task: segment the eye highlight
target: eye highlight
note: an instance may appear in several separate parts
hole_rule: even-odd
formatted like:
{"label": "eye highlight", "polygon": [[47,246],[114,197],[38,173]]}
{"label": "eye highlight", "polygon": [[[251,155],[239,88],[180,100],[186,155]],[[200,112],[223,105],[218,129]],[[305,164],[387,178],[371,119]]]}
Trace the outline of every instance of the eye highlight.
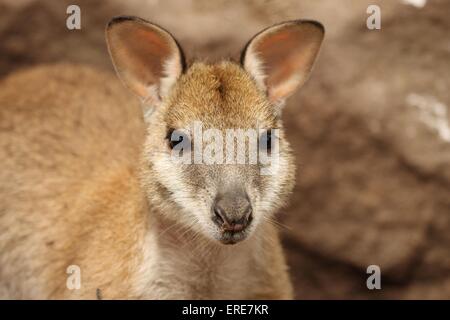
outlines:
{"label": "eye highlight", "polygon": [[186,144],[190,144],[190,140],[187,134],[186,135],[183,131],[170,128],[167,133],[166,138],[168,141],[168,143],[171,150],[181,143]]}

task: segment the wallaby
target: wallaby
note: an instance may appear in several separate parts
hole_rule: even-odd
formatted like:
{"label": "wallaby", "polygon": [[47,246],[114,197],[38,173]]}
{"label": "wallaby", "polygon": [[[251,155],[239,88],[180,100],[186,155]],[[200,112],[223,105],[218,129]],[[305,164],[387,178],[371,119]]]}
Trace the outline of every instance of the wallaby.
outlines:
{"label": "wallaby", "polygon": [[[229,61],[214,63],[195,62],[187,66],[181,47],[168,31],[137,17],[116,17],[107,25],[106,34],[108,49],[119,78],[141,101],[141,106],[110,74],[85,66],[62,64],[40,66],[16,72],[0,83],[0,298],[62,299],[293,299],[293,291],[273,215],[285,202],[294,185],[295,170],[293,157],[283,131],[281,112],[285,99],[304,83],[313,66],[324,36],[324,29],[318,22],[302,20],[284,22],[265,29],[253,37],[244,48],[240,63]],[[225,164],[181,163],[172,160],[173,149],[181,142],[198,143],[184,134],[172,140],[175,130],[186,132],[194,121],[223,132],[227,129],[266,128],[265,143],[271,139],[268,130],[278,129],[278,165],[272,174],[260,174],[261,164]]]}

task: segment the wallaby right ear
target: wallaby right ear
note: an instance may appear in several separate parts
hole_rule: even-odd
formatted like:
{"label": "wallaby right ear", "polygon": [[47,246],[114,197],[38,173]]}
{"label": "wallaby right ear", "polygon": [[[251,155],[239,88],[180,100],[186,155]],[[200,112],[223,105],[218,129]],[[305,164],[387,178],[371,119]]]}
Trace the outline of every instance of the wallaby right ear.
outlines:
{"label": "wallaby right ear", "polygon": [[244,67],[252,76],[260,88],[265,91],[269,99],[276,104],[282,105],[286,99],[298,88],[302,86],[306,80],[310,72],[317,57],[324,35],[324,27],[319,23],[315,21],[305,20],[295,20],[278,24],[262,31],[255,36],[249,41],[244,50],[241,57],[241,62]]}
{"label": "wallaby right ear", "polygon": [[158,104],[168,93],[171,88],[183,71],[185,67],[185,62],[183,53],[177,42],[168,32],[161,28],[142,19],[135,17],[120,16],[112,19],[108,24],[106,30],[106,35],[107,43],[110,55],[115,68],[118,75],[125,85],[141,98],[145,102],[151,104]]}

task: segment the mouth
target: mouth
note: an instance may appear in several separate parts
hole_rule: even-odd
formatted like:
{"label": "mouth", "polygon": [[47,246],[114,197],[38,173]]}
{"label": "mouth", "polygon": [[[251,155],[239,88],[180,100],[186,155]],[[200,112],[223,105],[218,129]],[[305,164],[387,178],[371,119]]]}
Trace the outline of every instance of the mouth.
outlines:
{"label": "mouth", "polygon": [[233,231],[221,230],[218,240],[222,243],[226,245],[232,245],[242,241],[246,239],[248,236],[247,228],[241,231]]}

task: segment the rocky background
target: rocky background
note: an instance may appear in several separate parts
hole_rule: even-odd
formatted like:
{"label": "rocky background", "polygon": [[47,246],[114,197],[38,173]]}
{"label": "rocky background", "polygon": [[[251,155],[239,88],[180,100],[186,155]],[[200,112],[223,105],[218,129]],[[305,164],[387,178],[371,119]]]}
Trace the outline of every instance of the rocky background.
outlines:
{"label": "rocky background", "polygon": [[[323,299],[360,298],[383,299],[450,298],[450,57],[450,0],[393,0],[385,1],[347,0],[225,1],[91,0],[0,0],[0,76],[36,64],[62,61],[81,62],[112,71],[103,36],[105,23],[114,15],[137,15],[162,25],[176,36],[186,51],[188,59],[200,58],[212,61],[222,57],[237,57],[241,48],[252,35],[264,27],[283,20],[304,18],[320,20],[327,30],[326,39],[313,75],[305,87],[289,101],[283,116],[298,160],[297,184],[290,206],[279,215],[289,263],[298,299]],[[66,27],[66,9],[70,3],[81,6],[82,30],[69,31]],[[366,268],[373,264],[380,266],[382,274],[382,290],[368,290],[366,286]],[[375,3],[381,7],[381,30],[367,30],[367,6]]]}

